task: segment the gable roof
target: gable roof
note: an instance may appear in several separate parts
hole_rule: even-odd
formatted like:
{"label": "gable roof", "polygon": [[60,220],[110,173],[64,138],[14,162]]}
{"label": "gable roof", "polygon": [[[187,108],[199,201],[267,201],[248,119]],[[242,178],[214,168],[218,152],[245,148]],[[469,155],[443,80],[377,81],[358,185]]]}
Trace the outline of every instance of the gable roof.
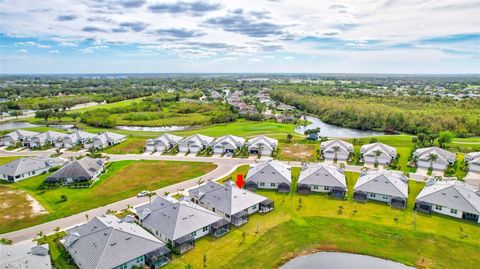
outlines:
{"label": "gable roof", "polygon": [[468,153],[465,157],[465,161],[469,162],[470,163],[480,164],[480,152],[470,152],[472,153]]}
{"label": "gable roof", "polygon": [[474,214],[480,215],[480,191],[474,187],[466,183],[455,180],[451,180],[449,181],[430,181],[422,190],[417,197],[415,201],[420,201],[451,208]]}
{"label": "gable roof", "polygon": [[212,181],[208,181],[204,184],[189,191],[189,196],[194,197],[207,206],[217,209],[229,215],[233,215],[268,199],[268,198],[244,189],[240,189],[233,185],[223,185]]}
{"label": "gable roof", "polygon": [[0,268],[17,269],[29,268],[42,269],[51,269],[52,265],[48,254],[49,250],[49,244],[39,245],[35,242],[29,241],[23,241],[12,245],[8,245],[0,244]]}
{"label": "gable roof", "polygon": [[64,178],[91,178],[98,173],[98,171],[102,169],[104,164],[103,160],[99,159],[95,159],[88,157],[81,158],[83,159],[73,161],[57,171],[48,177],[48,179],[56,179],[56,180]]}
{"label": "gable roof", "polygon": [[67,134],[59,132],[53,131],[48,131],[41,133],[31,137],[31,140],[37,140],[41,142],[58,140],[58,139],[62,139],[63,137],[67,135]]}
{"label": "gable roof", "polygon": [[397,154],[396,148],[390,146],[383,143],[377,142],[378,143],[373,143],[364,145],[361,147],[360,152],[365,155],[370,153],[374,153],[378,150],[388,156],[395,158]]}
{"label": "gable roof", "polygon": [[419,157],[419,159],[425,160],[429,155],[430,153],[435,154],[441,159],[447,162],[453,163],[454,162],[456,158],[456,154],[440,148],[438,147],[430,147],[426,148],[420,148],[415,151],[413,155]]}
{"label": "gable roof", "polygon": [[26,130],[19,129],[14,131],[13,131],[5,135],[4,137],[9,137],[13,139],[11,140],[18,140],[22,137],[29,137],[34,136],[39,134],[40,133]]}
{"label": "gable roof", "polygon": [[57,158],[43,157],[24,157],[26,158],[21,158],[10,162],[1,166],[0,167],[0,174],[2,174],[14,176],[24,174],[28,172],[35,171],[42,169],[45,169],[49,167],[58,166],[63,164],[64,160],[58,157]]}
{"label": "gable roof", "polygon": [[157,143],[160,141],[164,143],[164,144],[175,143],[176,143],[183,139],[183,137],[166,133],[164,134],[163,134],[154,139],[154,142]]}
{"label": "gable roof", "polygon": [[65,245],[68,251],[73,258],[80,269],[110,269],[165,246],[162,242],[135,223],[122,222],[117,217],[110,215],[98,217],[87,223],[68,230],[65,239]]}
{"label": "gable roof", "polygon": [[408,196],[408,186],[407,182],[408,178],[398,172],[387,170],[382,171],[374,171],[365,173],[359,177],[355,185],[354,190],[386,195],[397,197],[401,197],[406,199]]}
{"label": "gable roof", "polygon": [[291,182],[291,167],[279,161],[275,160],[269,160],[269,161],[259,164],[256,165],[250,168],[247,174],[246,179],[247,180],[252,177],[253,177],[268,168],[272,168],[273,169],[277,172],[280,177],[280,179],[290,184]]}
{"label": "gable roof", "polygon": [[324,150],[328,150],[336,146],[338,146],[348,152],[353,152],[354,148],[352,144],[339,139],[335,139],[333,140],[325,141],[320,144],[320,149]]}
{"label": "gable roof", "polygon": [[325,186],[338,187],[347,188],[346,183],[345,176],[343,171],[332,165],[326,164],[318,164],[307,167],[305,167],[300,173],[298,181],[299,184],[320,185]]}
{"label": "gable roof", "polygon": [[221,145],[225,143],[229,144],[233,147],[235,147],[243,145],[245,143],[245,139],[244,138],[232,135],[227,135],[220,137],[213,141],[212,144],[214,147],[217,146]]}
{"label": "gable roof", "polygon": [[137,213],[145,226],[147,227],[151,227],[163,234],[169,239],[173,241],[200,229],[223,219],[221,216],[190,202],[184,201],[170,201],[162,197],[159,197],[152,203],[153,205],[148,204],[144,206],[136,208]]}
{"label": "gable roof", "polygon": [[262,135],[251,138],[247,142],[247,146],[249,147],[256,144],[261,143],[267,144],[268,145],[273,148],[277,147],[278,145],[278,140]]}
{"label": "gable roof", "polygon": [[199,145],[207,145],[211,143],[214,139],[213,137],[206,136],[198,134],[194,134],[190,136],[189,136],[178,142],[180,144],[185,144],[192,143],[192,142]]}
{"label": "gable roof", "polygon": [[66,139],[68,138],[72,140],[72,142],[76,143],[77,142],[80,140],[85,139],[91,139],[96,136],[98,135],[82,131],[77,130],[77,131],[66,136],[64,136],[64,139]]}

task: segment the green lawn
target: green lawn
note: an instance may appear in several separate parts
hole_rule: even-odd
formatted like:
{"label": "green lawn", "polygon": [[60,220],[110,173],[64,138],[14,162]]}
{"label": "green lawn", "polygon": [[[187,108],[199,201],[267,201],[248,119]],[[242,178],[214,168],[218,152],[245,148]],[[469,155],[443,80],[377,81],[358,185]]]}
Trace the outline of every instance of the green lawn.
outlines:
{"label": "green lawn", "polygon": [[[181,256],[175,256],[173,261],[165,268],[185,268],[189,264],[195,268],[203,268],[203,255],[207,256],[207,268],[275,268],[287,260],[296,256],[322,250],[351,252],[375,256],[400,262],[417,267],[442,268],[475,268],[480,261],[478,254],[480,247],[480,235],[477,224],[437,215],[414,215],[412,209],[413,203],[410,198],[407,210],[395,210],[385,204],[372,202],[364,203],[353,203],[350,190],[348,200],[335,200],[321,194],[303,195],[292,194],[287,196],[270,191],[257,192],[275,201],[275,210],[265,215],[258,214],[251,216],[247,224],[233,230],[223,237],[217,239],[209,237],[198,240],[194,249]],[[409,182],[410,197],[414,197],[421,189],[422,183]],[[354,185],[358,177],[358,173],[346,173],[348,189]],[[242,235],[244,231],[246,236],[243,242]],[[300,198],[302,207],[298,207]],[[412,225],[415,218],[416,224]]]}
{"label": "green lawn", "polygon": [[[0,233],[19,229],[35,225],[44,222],[64,217],[90,209],[99,207],[124,199],[131,197],[143,190],[154,190],[186,180],[200,176],[216,168],[216,164],[193,162],[149,161],[120,161],[112,163],[105,174],[101,175],[100,179],[90,188],[80,189],[61,188],[48,190],[39,190],[39,186],[48,175],[42,175],[28,179],[12,184],[6,185],[14,189],[18,189],[26,191],[41,203],[49,212],[49,214],[40,216],[29,221],[15,220],[10,221],[0,224]],[[62,202],[60,198],[61,195],[66,195],[69,200]]]}
{"label": "green lawn", "polygon": [[7,157],[0,157],[0,165],[2,165],[10,162],[20,158],[27,157],[25,156],[11,156]]}

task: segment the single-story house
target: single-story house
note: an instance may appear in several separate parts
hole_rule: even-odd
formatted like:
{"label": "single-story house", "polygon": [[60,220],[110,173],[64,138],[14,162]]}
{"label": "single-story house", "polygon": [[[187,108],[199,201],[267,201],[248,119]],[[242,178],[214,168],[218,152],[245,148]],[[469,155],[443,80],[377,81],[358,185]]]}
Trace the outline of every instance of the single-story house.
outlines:
{"label": "single-story house", "polygon": [[147,140],[146,149],[147,152],[163,152],[168,150],[172,148],[177,145],[178,142],[184,138],[182,137],[165,133],[154,139],[151,139]]}
{"label": "single-story house", "polygon": [[355,185],[353,199],[356,201],[366,202],[368,200],[373,200],[387,203],[392,207],[403,209],[406,207],[408,195],[408,178],[402,174],[394,171],[385,170],[381,171],[362,172]]}
{"label": "single-story house", "polygon": [[279,161],[274,160],[270,160],[264,163],[258,164],[250,168],[247,174],[246,179],[246,189],[254,191],[258,189],[267,189],[278,190],[278,192],[289,192],[291,185],[291,166],[285,164]]}
{"label": "single-story house", "polygon": [[422,148],[418,149],[413,153],[413,157],[416,159],[416,163],[417,167],[422,168],[427,168],[427,169],[431,168],[434,170],[442,171],[446,169],[449,164],[454,164],[456,160],[456,154],[450,152],[445,150],[438,147],[431,147],[427,148]]}
{"label": "single-story house", "polygon": [[171,253],[164,243],[132,221],[132,217],[121,220],[111,214],[106,216],[96,217],[87,223],[67,230],[67,234],[61,241],[79,269],[123,269],[140,268],[144,266],[151,268],[158,268],[171,261]]}
{"label": "single-story house", "polygon": [[48,244],[38,245],[37,246],[37,242],[27,240],[22,242],[17,243],[10,245],[0,244],[0,268],[5,269],[21,269],[25,268],[46,269],[53,269],[51,262],[49,252],[49,248]]}
{"label": "single-story house", "polygon": [[415,209],[420,212],[429,213],[433,212],[457,218],[471,220],[480,223],[480,190],[466,183],[455,180],[443,181],[438,181],[431,179],[427,181],[425,186],[416,198]]}
{"label": "single-story house", "polygon": [[277,111],[278,110],[283,111],[292,111],[296,109],[296,107],[286,104],[282,103],[281,103],[276,106]]}
{"label": "single-story house", "polygon": [[26,158],[21,158],[0,166],[0,179],[2,179],[11,182],[15,182],[19,181],[38,175],[48,172],[51,168],[56,167],[63,166],[66,162],[63,158],[37,157],[24,157]]}
{"label": "single-story house", "polygon": [[23,147],[24,146],[28,146],[23,142],[28,140],[32,137],[39,134],[38,132],[34,132],[25,130],[18,129],[3,136],[0,142],[1,146],[11,146],[16,144],[17,143],[21,143]]}
{"label": "single-story house", "polygon": [[470,152],[472,153],[468,153],[465,157],[465,161],[467,162],[469,171],[480,172],[480,152]]}
{"label": "single-story house", "polygon": [[212,137],[206,136],[198,134],[194,134],[178,142],[179,150],[179,152],[183,152],[184,153],[188,152],[193,153],[197,153],[201,151],[211,144],[211,142],[215,139]]}
{"label": "single-story house", "polygon": [[105,162],[101,159],[96,159],[88,157],[84,157],[84,158],[71,162],[55,172],[51,175],[44,181],[49,182],[60,182],[66,184],[74,182],[83,182],[91,180],[95,180],[102,172],[104,168]]}
{"label": "single-story house", "polygon": [[311,192],[315,192],[328,193],[333,197],[337,198],[344,199],[347,191],[347,187],[344,172],[340,169],[332,165],[326,164],[315,164],[315,165],[303,167],[300,173],[297,186],[297,192],[307,194]]}
{"label": "single-story house", "polygon": [[141,224],[154,235],[169,246],[174,253],[181,254],[191,249],[195,246],[195,240],[200,238],[209,234],[218,234],[216,230],[225,230],[229,223],[221,216],[216,213],[210,211],[191,202],[185,201],[179,201],[170,197],[158,197],[151,203],[135,208]]}
{"label": "single-story house", "polygon": [[266,156],[268,156],[272,155],[273,151],[278,147],[278,140],[261,135],[262,136],[257,136],[247,141],[246,145],[250,154],[258,154]]}
{"label": "single-story house", "polygon": [[275,121],[279,123],[291,123],[295,121],[295,117],[291,116],[293,115],[276,114],[273,116],[275,117]]}
{"label": "single-story house", "polygon": [[395,148],[385,144],[377,142],[378,143],[374,143],[363,145],[360,150],[364,163],[369,164],[373,164],[388,165],[392,160],[396,158],[397,152]]}
{"label": "single-story house", "polygon": [[349,159],[350,155],[354,152],[354,148],[352,144],[341,140],[335,139],[336,140],[332,140],[326,141],[321,143],[320,148],[322,156],[327,160],[336,160],[340,162],[345,162]]}
{"label": "single-story house", "polygon": [[92,138],[92,141],[85,144],[86,149],[87,148],[91,148],[92,147],[97,149],[104,148],[118,144],[126,140],[127,137],[125,135],[109,132],[104,132]]}
{"label": "single-story house", "polygon": [[57,141],[64,139],[62,138],[67,134],[54,131],[47,131],[42,133],[41,133],[31,137],[30,138],[25,140],[25,142],[29,144],[27,145],[31,148],[40,147],[45,145],[48,144],[54,145]]}
{"label": "single-story house", "polygon": [[63,136],[63,138],[55,142],[55,147],[62,148],[60,147],[71,148],[79,144],[83,145],[89,142],[92,142],[92,139],[98,135],[82,131],[76,131],[76,132]]}
{"label": "single-story house", "polygon": [[245,139],[237,136],[230,135],[226,135],[216,139],[212,144],[213,152],[217,154],[233,153],[237,150],[240,150],[244,143],[245,143]]}
{"label": "single-story house", "polygon": [[206,183],[189,191],[189,196],[194,203],[199,205],[222,216],[235,226],[240,226],[248,221],[248,216],[259,211],[263,213],[271,211],[274,205],[272,200],[250,191],[244,189],[240,189],[231,181],[227,181],[225,185],[210,181],[207,181]]}

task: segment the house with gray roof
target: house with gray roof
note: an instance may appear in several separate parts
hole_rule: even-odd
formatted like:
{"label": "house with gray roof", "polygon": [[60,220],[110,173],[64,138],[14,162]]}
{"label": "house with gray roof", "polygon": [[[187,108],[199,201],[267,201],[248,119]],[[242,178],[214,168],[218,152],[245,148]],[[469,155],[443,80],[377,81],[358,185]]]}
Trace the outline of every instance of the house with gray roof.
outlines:
{"label": "house with gray roof", "polygon": [[154,139],[151,139],[147,140],[147,143],[145,148],[147,152],[154,152],[154,151],[163,153],[164,152],[168,150],[169,150],[177,145],[177,143],[183,139],[183,137],[165,133]]}
{"label": "house with gray roof", "polygon": [[408,195],[408,178],[402,174],[394,171],[386,170],[380,171],[362,172],[355,185],[353,199],[357,201],[365,202],[371,200],[388,203],[392,207],[404,209],[406,206]]}
{"label": "house with gray roof", "polygon": [[126,140],[127,137],[125,135],[109,132],[104,132],[97,135],[90,140],[92,141],[85,144],[85,148],[91,148],[100,149],[109,147],[120,143]]}
{"label": "house with gray roof", "polygon": [[161,241],[144,229],[129,219],[130,220],[123,221],[112,215],[97,217],[87,223],[67,230],[67,234],[61,241],[79,269],[106,269],[119,268],[124,269],[139,268],[146,265],[150,268],[158,268],[168,263],[171,259],[171,254],[169,249]]}
{"label": "house with gray roof", "polygon": [[431,179],[427,181],[425,186],[416,198],[415,209],[418,211],[425,213],[432,213],[432,212],[449,216],[456,218],[470,220],[480,223],[480,190],[464,182],[453,180],[443,181]]}
{"label": "house with gray roof", "polygon": [[454,164],[456,160],[456,154],[450,152],[446,150],[442,149],[438,147],[430,147],[428,148],[419,148],[413,153],[413,157],[416,162],[417,167],[429,169],[430,168],[437,171],[443,171],[447,168],[449,164]]}
{"label": "house with gray roof", "polygon": [[321,153],[324,159],[342,162],[346,162],[354,151],[354,148],[352,144],[338,139],[334,139],[336,140],[332,140],[321,142],[320,147]]}
{"label": "house with gray roof", "polygon": [[291,166],[285,164],[279,161],[273,160],[269,160],[269,161],[255,165],[249,169],[246,178],[246,188],[249,190],[254,191],[258,189],[265,189],[276,190],[279,192],[289,192],[291,184]]}
{"label": "house with gray roof", "polygon": [[39,134],[38,132],[34,132],[25,130],[18,129],[3,136],[1,140],[0,139],[0,144],[3,146],[12,146],[18,143],[19,143],[23,146],[27,146],[24,142],[28,141],[30,138],[34,136]]}
{"label": "house with gray roof", "polygon": [[62,139],[67,134],[63,133],[54,131],[48,131],[44,132],[28,138],[25,142],[28,143],[29,148],[34,148],[43,146],[47,144],[55,145],[54,144],[54,143]]}
{"label": "house with gray roof", "polygon": [[344,199],[347,191],[347,187],[345,177],[343,170],[336,167],[332,165],[326,164],[314,164],[314,165],[303,167],[300,173],[297,185],[297,192],[299,193],[308,194],[312,192],[323,193],[329,193],[333,197],[337,198]]}
{"label": "house with gray roof", "polygon": [[51,168],[55,167],[59,167],[64,165],[66,161],[62,158],[58,157],[57,158],[43,157],[24,157],[26,158],[21,158],[0,166],[0,179],[2,179],[11,182],[15,182],[19,181],[35,176],[48,172]]}
{"label": "house with gray roof", "polygon": [[201,206],[222,216],[235,226],[240,226],[248,221],[248,216],[256,212],[260,212],[265,213],[273,210],[274,202],[265,197],[250,191],[244,189],[240,189],[231,181],[227,181],[225,185],[220,184],[216,182],[208,181],[206,183],[189,191],[189,196],[194,203]]}
{"label": "house with gray roof", "polygon": [[273,152],[278,146],[278,140],[265,136],[261,135],[250,139],[247,141],[246,145],[250,154],[256,154],[264,156],[271,156]]}
{"label": "house with gray roof", "polygon": [[372,164],[389,165],[392,160],[396,158],[397,152],[395,148],[385,144],[377,142],[378,143],[374,143],[363,145],[360,150],[364,163],[368,164]]}
{"label": "house with gray roof", "polygon": [[12,245],[8,245],[0,244],[0,268],[3,269],[53,269],[51,262],[49,252],[49,248],[48,244],[39,245],[35,242],[31,241],[23,241]]}
{"label": "house with gray roof", "polygon": [[237,150],[240,150],[245,142],[245,139],[241,137],[230,135],[226,135],[216,139],[216,140],[212,142],[212,145],[213,153],[220,154],[229,154],[233,153]]}
{"label": "house with gray roof", "polygon": [[68,184],[74,182],[84,182],[92,180],[96,180],[98,176],[102,173],[105,163],[102,159],[98,158],[96,159],[88,157],[84,157],[84,158],[71,162],[66,165],[49,176],[47,178],[45,181],[49,183],[59,183]]}
{"label": "house with gray roof", "polygon": [[198,134],[194,134],[178,142],[179,152],[185,153],[189,152],[190,153],[196,153],[200,152],[209,146],[214,139],[213,137],[206,136]]}
{"label": "house with gray roof", "polygon": [[83,145],[89,142],[92,142],[92,139],[97,135],[95,134],[77,130],[76,132],[66,135],[65,135],[60,139],[55,142],[55,147],[62,148],[62,147],[67,148],[71,148],[77,145]]}
{"label": "house with gray roof", "polygon": [[470,152],[472,153],[468,153],[465,157],[465,162],[467,163],[469,171],[476,172],[480,173],[480,152]]}
{"label": "house with gray roof", "polygon": [[159,197],[150,203],[136,208],[137,215],[142,226],[148,230],[154,235],[169,246],[174,253],[180,254],[192,249],[195,245],[195,240],[210,234],[217,235],[222,235],[228,223],[223,217],[200,206],[188,201],[179,201],[170,197]]}

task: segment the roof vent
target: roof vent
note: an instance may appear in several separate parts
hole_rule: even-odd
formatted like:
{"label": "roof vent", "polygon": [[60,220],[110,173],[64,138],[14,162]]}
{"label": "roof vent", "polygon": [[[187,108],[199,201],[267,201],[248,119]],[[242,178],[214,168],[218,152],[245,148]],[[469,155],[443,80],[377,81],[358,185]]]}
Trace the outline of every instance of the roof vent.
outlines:
{"label": "roof vent", "polygon": [[118,243],[113,242],[115,243],[111,243],[110,246],[114,246]]}

